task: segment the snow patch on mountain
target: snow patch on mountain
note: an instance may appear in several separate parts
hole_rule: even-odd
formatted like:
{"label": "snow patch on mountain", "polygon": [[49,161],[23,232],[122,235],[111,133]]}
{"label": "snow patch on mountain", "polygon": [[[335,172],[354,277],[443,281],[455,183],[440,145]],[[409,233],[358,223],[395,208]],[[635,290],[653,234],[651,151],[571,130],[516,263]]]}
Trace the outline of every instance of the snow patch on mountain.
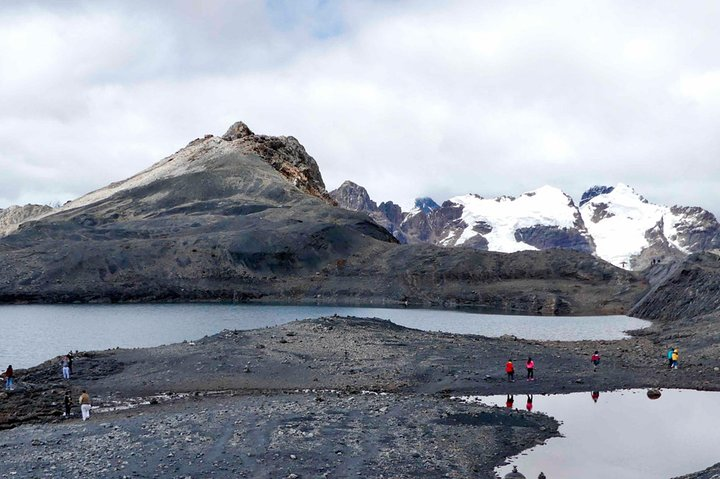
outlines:
{"label": "snow patch on mountain", "polygon": [[651,245],[652,230],[655,230],[667,239],[668,245],[684,253],[689,253],[679,240],[677,226],[688,222],[686,217],[674,214],[669,207],[651,204],[627,185],[620,183],[607,193],[596,195],[584,204],[580,209],[586,228],[595,241],[597,255],[617,266],[628,267],[632,265],[633,260]]}
{"label": "snow patch on mountain", "polygon": [[573,200],[559,189],[551,186],[544,186],[533,191],[525,193],[516,198],[505,196],[491,199],[487,199],[474,195],[456,196],[449,201],[463,206],[462,220],[468,225],[454,245],[461,245],[479,234],[477,226],[492,228],[490,232],[482,234],[488,242],[488,247],[491,251],[512,252],[527,250],[536,250],[537,248],[526,243],[516,240],[515,233],[518,229],[542,225],[568,229],[577,227],[579,216]]}

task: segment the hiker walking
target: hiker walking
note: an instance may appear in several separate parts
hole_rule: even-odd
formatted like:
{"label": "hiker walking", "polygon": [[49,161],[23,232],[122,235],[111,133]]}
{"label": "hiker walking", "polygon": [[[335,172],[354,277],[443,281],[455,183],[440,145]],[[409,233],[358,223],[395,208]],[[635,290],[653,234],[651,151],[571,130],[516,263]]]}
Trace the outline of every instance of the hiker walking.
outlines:
{"label": "hiker walking", "polygon": [[83,390],[79,398],[79,402],[80,404],[82,417],[83,421],[84,421],[90,418],[91,402],[90,397],[86,390]]}
{"label": "hiker walking", "polygon": [[514,382],[514,366],[511,359],[510,358],[506,364],[505,368],[509,382]]}
{"label": "hiker walking", "polygon": [[63,356],[61,360],[62,370],[63,379],[70,379],[70,364],[68,356]]}
{"label": "hiker walking", "polygon": [[65,393],[64,400],[64,411],[63,416],[66,417],[70,417],[71,413],[71,406],[70,391],[66,391]]}
{"label": "hiker walking", "polygon": [[527,375],[527,381],[534,381],[534,368],[535,364],[531,357],[528,357],[528,359],[526,363]]}
{"label": "hiker walking", "polygon": [[671,358],[671,369],[678,369],[679,350],[676,347],[673,351]]}
{"label": "hiker walking", "polygon": [[600,363],[600,355],[598,351],[596,350],[591,357],[591,361],[594,366],[594,371],[596,371],[598,366]]}
{"label": "hiker walking", "polygon": [[70,374],[74,373],[73,372],[72,366],[73,362],[73,358],[72,351],[69,351],[67,355],[66,356],[68,360],[68,365]]}
{"label": "hiker walking", "polygon": [[667,354],[668,364],[668,368],[670,368],[671,370],[673,363],[672,357],[675,349],[674,347],[670,347],[668,350]]}
{"label": "hiker walking", "polygon": [[3,375],[5,378],[5,391],[9,391],[14,389],[14,373],[12,365],[9,365]]}

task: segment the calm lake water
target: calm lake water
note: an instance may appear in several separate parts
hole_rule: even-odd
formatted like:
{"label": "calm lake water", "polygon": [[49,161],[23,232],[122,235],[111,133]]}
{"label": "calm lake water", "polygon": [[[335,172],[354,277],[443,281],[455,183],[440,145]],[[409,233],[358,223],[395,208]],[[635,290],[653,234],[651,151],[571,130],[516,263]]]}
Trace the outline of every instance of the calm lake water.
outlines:
{"label": "calm lake water", "polygon": [[350,316],[383,318],[404,326],[426,330],[476,334],[494,337],[510,334],[527,339],[595,340],[604,339],[617,339],[625,337],[624,331],[649,326],[649,322],[624,316],[568,317],[552,317],[478,314],[456,311],[315,306],[287,306],[220,304],[134,304],[126,305],[0,305],[0,329],[2,333],[2,346],[0,350],[0,365],[12,364],[16,368],[30,367],[71,350],[100,350],[117,347],[146,347],[197,339],[227,329],[247,330],[282,324],[295,320],[336,314]]}
{"label": "calm lake water", "polygon": [[[660,399],[650,400],[643,389],[610,392],[601,392],[595,399],[590,392],[561,395],[536,395],[532,397],[533,411],[545,413],[562,422],[560,432],[564,437],[554,438],[509,460],[509,464],[495,471],[502,477],[511,471],[514,464],[528,478],[536,478],[541,471],[549,478],[617,479],[670,478],[702,470],[720,461],[718,446],[720,442],[720,393],[688,390],[663,390]],[[506,407],[507,396],[473,397],[481,403]],[[513,408],[526,409],[528,396],[515,394]]]}

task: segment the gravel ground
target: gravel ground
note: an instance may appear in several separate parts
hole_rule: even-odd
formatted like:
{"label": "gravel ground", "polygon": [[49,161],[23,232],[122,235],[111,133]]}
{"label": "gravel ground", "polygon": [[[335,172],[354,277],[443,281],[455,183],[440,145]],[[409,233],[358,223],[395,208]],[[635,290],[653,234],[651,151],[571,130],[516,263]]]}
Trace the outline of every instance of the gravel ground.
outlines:
{"label": "gravel ground", "polygon": [[[57,363],[49,362],[18,373],[18,388],[10,394],[0,393],[0,427],[8,429],[0,434],[0,449],[5,457],[0,466],[0,477],[66,477],[79,474],[101,477],[494,477],[492,470],[506,458],[557,433],[557,423],[545,416],[457,402],[448,397],[461,394],[552,393],[644,387],[678,387],[720,390],[720,364],[706,342],[693,341],[692,329],[669,332],[667,325],[657,325],[628,340],[589,342],[543,342],[426,332],[404,328],[382,320],[333,317],[300,321],[273,328],[250,331],[228,331],[193,342],[150,348],[80,353],[74,362],[74,379],[61,381]],[[75,399],[81,389],[89,389],[97,411],[89,422],[62,419],[60,404],[67,388]],[[668,340],[681,347],[681,369],[668,372],[664,357]],[[536,382],[522,379],[527,355],[536,360]],[[508,384],[503,367],[508,358],[515,359],[518,381]],[[604,358],[595,372],[589,360],[596,348]],[[687,478],[707,479],[713,475],[705,472]]]}

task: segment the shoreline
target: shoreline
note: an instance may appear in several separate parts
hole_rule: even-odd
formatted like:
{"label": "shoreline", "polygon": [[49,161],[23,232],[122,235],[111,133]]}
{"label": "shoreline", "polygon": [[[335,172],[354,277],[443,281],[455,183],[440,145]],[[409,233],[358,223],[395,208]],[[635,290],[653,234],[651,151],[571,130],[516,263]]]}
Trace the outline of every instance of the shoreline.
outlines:
{"label": "shoreline", "polygon": [[[353,464],[370,463],[396,477],[411,477],[416,453],[434,473],[428,477],[469,477],[494,477],[492,470],[507,458],[557,433],[557,421],[520,412],[509,412],[449,402],[450,395],[530,394],[555,394],[582,391],[640,388],[684,388],[720,391],[720,376],[704,354],[687,351],[680,372],[666,370],[659,346],[665,341],[664,325],[657,321],[628,339],[595,341],[540,341],[428,332],[405,328],[381,319],[330,317],[291,322],[277,327],[246,331],[226,331],[195,341],[141,349],[124,349],[81,353],[74,362],[75,377],[66,383],[59,379],[56,365],[49,362],[18,372],[18,388],[0,403],[0,429],[0,441],[23,437],[27,430],[61,439],[66,428],[91,427],[76,420],[63,421],[60,415],[61,395],[69,384],[74,397],[79,388],[87,388],[98,406],[145,398],[149,403],[131,409],[97,414],[90,422],[124,421],[131,430],[150,415],[167,418],[219,403],[232,412],[235,421],[247,422],[249,411],[273,410],[275,414],[314,415],[313,425],[337,440],[375,426],[383,435],[381,408],[396,409],[393,433],[385,448],[355,449],[342,454],[355,458]],[[273,461],[282,464],[287,473],[309,478],[333,456],[331,440],[317,442],[314,456],[300,464],[280,453]],[[509,356],[519,361],[530,354],[536,360],[536,382],[506,383],[502,367]],[[425,443],[438,447],[438,437],[452,442],[456,459],[451,463],[423,448]],[[352,426],[339,427],[325,412],[331,403],[343,420],[353,417]],[[260,435],[268,440],[282,430],[279,424],[262,422]],[[590,365],[589,354],[599,348],[604,359],[596,373]],[[280,477],[275,473],[262,476],[262,466],[254,469],[243,459],[249,477]],[[405,412],[422,410],[411,425],[401,422]],[[410,440],[420,430],[428,431],[435,444],[422,439]],[[483,456],[472,448],[479,441],[493,453]],[[152,402],[149,397],[167,393],[176,400]],[[395,458],[380,464],[377,459],[380,449]],[[182,466],[177,474],[197,474],[197,468]],[[436,422],[437,414],[455,418],[447,424]],[[325,471],[338,478],[338,466],[329,465]],[[30,457],[17,463],[20,470],[32,462]],[[54,450],[50,439],[43,441],[48,454]],[[8,471],[7,466],[0,465],[0,477]],[[90,470],[65,470],[68,474]],[[207,427],[220,426],[212,419]],[[362,394],[364,390],[383,394]],[[287,404],[303,404],[299,409]]]}

